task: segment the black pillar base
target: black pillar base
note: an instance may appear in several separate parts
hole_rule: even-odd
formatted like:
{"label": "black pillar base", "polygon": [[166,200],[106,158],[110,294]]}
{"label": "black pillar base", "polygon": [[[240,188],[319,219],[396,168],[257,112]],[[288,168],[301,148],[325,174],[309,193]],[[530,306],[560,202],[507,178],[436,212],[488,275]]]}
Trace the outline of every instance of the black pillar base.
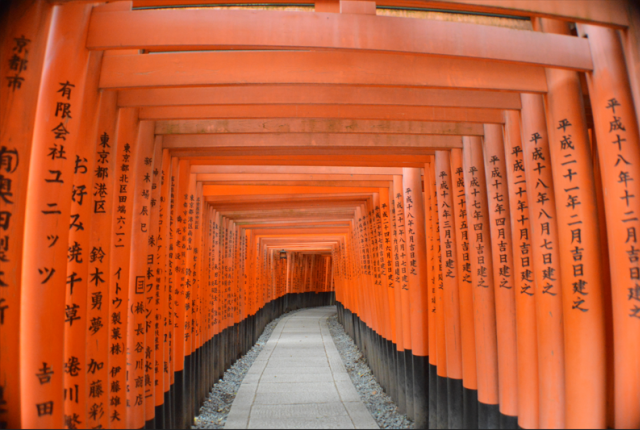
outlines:
{"label": "black pillar base", "polygon": [[419,356],[413,355],[413,378],[414,416],[414,429],[429,429],[429,394],[428,390],[429,384],[429,356]]}
{"label": "black pillar base", "polygon": [[473,390],[465,388],[463,388],[463,428],[472,429],[478,429],[478,394],[477,390]]}
{"label": "black pillar base", "polygon": [[437,376],[437,391],[438,395],[437,400],[437,429],[448,429],[449,424],[448,409],[448,379],[445,377]]}
{"label": "black pillar base", "polygon": [[447,378],[448,410],[448,425],[449,429],[464,429],[463,418],[464,414],[463,410],[463,381],[457,379]]}
{"label": "black pillar base", "polygon": [[507,430],[517,429],[518,427],[518,417],[516,416],[511,416],[500,413],[500,429]]}
{"label": "black pillar base", "polygon": [[478,402],[478,429],[499,429],[500,421],[499,416],[500,414],[498,405],[491,405]]}

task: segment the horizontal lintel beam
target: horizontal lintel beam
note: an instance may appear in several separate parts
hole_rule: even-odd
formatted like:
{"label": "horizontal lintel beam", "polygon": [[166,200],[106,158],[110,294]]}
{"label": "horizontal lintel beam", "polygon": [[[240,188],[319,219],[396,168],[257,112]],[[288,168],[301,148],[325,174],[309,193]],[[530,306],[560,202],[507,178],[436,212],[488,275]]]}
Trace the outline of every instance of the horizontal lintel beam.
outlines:
{"label": "horizontal lintel beam", "polygon": [[487,123],[504,124],[503,110],[497,109],[462,108],[440,107],[360,105],[274,105],[266,106],[258,105],[224,106],[206,105],[204,106],[147,107],[140,109],[139,116],[141,120],[198,120],[211,119],[215,120],[258,119],[264,120],[280,118],[350,120],[401,121],[472,123],[481,124]]}
{"label": "horizontal lintel beam", "polygon": [[210,166],[196,165],[191,167],[191,174],[221,174],[219,175],[245,174],[293,175],[348,175],[352,176],[357,175],[403,175],[402,169],[392,168],[360,168],[338,167],[325,166],[321,167],[297,166]]}
{"label": "horizontal lintel beam", "polygon": [[289,147],[302,148],[325,147],[383,147],[387,148],[402,147],[428,148],[435,150],[457,148],[462,148],[462,138],[458,136],[410,135],[368,134],[340,134],[318,133],[274,133],[270,134],[254,134],[180,135],[166,135],[163,140],[163,147],[170,149],[190,149],[263,147],[261,148]]}
{"label": "horizontal lintel beam", "polygon": [[124,107],[176,106],[195,105],[295,104],[335,104],[421,106],[466,107],[505,109],[521,109],[521,103],[519,94],[493,91],[474,91],[443,89],[405,88],[392,88],[336,85],[245,85],[239,86],[133,89],[118,91],[118,106]]}
{"label": "horizontal lintel beam", "polygon": [[393,54],[433,55],[525,64],[588,71],[593,67],[588,41],[577,37],[455,22],[371,15],[283,11],[188,9],[101,12],[92,15],[87,40],[87,48],[105,50],[126,49],[165,50],[181,49],[192,50],[247,49],[272,50],[276,49],[369,51]]}
{"label": "horizontal lintel beam", "polygon": [[232,52],[189,52],[158,54],[133,54],[104,56],[100,80],[100,89],[113,89],[195,86],[288,84],[326,84],[469,89],[540,93],[547,92],[545,71],[543,67],[498,62],[480,61],[466,59],[398,54],[393,55],[363,52],[316,51],[306,52],[296,51],[236,51]]}

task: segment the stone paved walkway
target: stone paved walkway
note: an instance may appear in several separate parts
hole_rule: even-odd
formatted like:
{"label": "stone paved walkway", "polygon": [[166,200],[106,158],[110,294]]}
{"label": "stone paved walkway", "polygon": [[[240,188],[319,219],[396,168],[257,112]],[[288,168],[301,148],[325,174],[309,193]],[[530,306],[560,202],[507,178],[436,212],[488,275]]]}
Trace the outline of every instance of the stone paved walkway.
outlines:
{"label": "stone paved walkway", "polygon": [[361,400],[348,375],[328,329],[326,318],[336,314],[335,306],[301,311],[281,320],[267,344],[247,374],[232,406],[225,429],[267,428],[293,428],[378,429],[377,425]]}

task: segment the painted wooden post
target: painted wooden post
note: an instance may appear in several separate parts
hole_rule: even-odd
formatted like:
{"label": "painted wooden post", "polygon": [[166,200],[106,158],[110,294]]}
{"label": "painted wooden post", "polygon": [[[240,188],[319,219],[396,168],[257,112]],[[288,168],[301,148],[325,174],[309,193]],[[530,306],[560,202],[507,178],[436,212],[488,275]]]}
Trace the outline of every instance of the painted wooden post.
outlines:
{"label": "painted wooden post", "polygon": [[[407,330],[403,325],[403,312],[401,295],[400,264],[400,259],[398,239],[400,230],[397,216],[395,192],[395,179],[389,190],[389,213],[392,229],[390,248],[392,263],[390,275],[390,284],[392,281],[394,290],[393,293],[395,302],[396,332],[396,351],[397,373],[398,397],[397,401],[399,410],[404,413],[406,410],[406,372],[404,338],[404,331]],[[349,258],[349,254],[345,252],[345,259],[348,263]],[[345,269],[350,271],[350,264]]]}
{"label": "painted wooden post", "polygon": [[166,202],[169,189],[169,182],[167,178],[171,160],[167,150],[163,150],[163,136],[155,136],[152,179],[151,198],[149,203],[150,211],[150,217],[149,254],[153,256],[153,262],[150,267],[153,275],[152,301],[153,317],[151,336],[147,335],[147,342],[154,347],[154,359],[152,365],[153,374],[149,376],[153,382],[155,423],[158,428],[166,428],[163,405],[165,404],[164,398],[165,358],[164,344],[167,291],[165,264],[166,264],[166,251],[168,219]]}
{"label": "painted wooden post", "polygon": [[461,149],[453,149],[450,154],[452,191],[455,202],[453,206],[455,217],[455,225],[457,248],[459,299],[460,305],[460,324],[462,357],[463,395],[463,428],[478,428],[478,394],[474,321],[473,292],[470,251],[469,246],[469,231],[468,227],[463,165],[463,155]]}
{"label": "painted wooden post", "polygon": [[117,148],[114,155],[116,166],[114,198],[112,225],[109,296],[109,359],[107,365],[109,369],[109,390],[110,394],[109,421],[112,428],[128,428],[127,386],[130,382],[127,378],[127,329],[129,321],[129,289],[133,287],[130,283],[130,262],[133,218],[134,184],[138,163],[138,113],[136,109],[125,108],[119,110],[118,123],[114,145]]}
{"label": "painted wooden post", "polygon": [[130,262],[128,307],[127,312],[129,313],[127,335],[127,373],[128,377],[127,386],[128,421],[126,427],[139,429],[144,427],[147,419],[151,419],[155,416],[145,417],[145,398],[151,384],[145,381],[145,369],[149,364],[146,357],[147,352],[151,357],[152,347],[146,343],[147,323],[147,316],[151,311],[147,298],[153,287],[152,280],[147,267],[154,257],[149,252],[149,211],[153,165],[154,139],[154,122],[141,121],[136,145],[137,149],[135,173],[129,176],[129,199],[133,200]]}
{"label": "painted wooden post", "polygon": [[110,341],[110,331],[108,327],[110,318],[109,305],[110,300],[109,289],[111,273],[111,261],[112,217],[116,191],[115,187],[116,131],[117,119],[116,94],[112,92],[101,92],[98,125],[98,135],[93,138],[96,142],[92,156],[94,167],[87,172],[92,176],[92,185],[88,192],[92,196],[90,208],[91,218],[91,231],[89,245],[85,254],[88,264],[87,281],[89,285],[87,321],[88,336],[86,362],[86,369],[89,385],[97,386],[101,381],[104,385],[102,395],[98,395],[89,403],[88,410],[89,417],[87,425],[109,427],[109,372],[108,362]]}
{"label": "painted wooden post", "polygon": [[88,419],[88,402],[104,394],[104,381],[94,381],[88,386],[88,372],[83,372],[84,365],[88,367],[87,354],[87,330],[94,333],[104,327],[102,322],[91,322],[88,318],[88,309],[89,251],[92,223],[93,201],[90,190],[94,159],[98,121],[99,97],[98,80],[102,57],[102,53],[90,53],[86,84],[81,113],[78,117],[81,123],[78,132],[80,142],[91,142],[88,144],[78,145],[75,157],[71,203],[71,217],[77,217],[76,227],[69,229],[67,276],[67,288],[65,302],[65,309],[75,309],[77,317],[64,327],[64,355],[63,360],[65,371],[63,383],[64,387],[74,387],[77,397],[72,401],[65,401],[64,408],[65,423],[86,423]]}
{"label": "painted wooden post", "polygon": [[175,201],[174,215],[175,231],[175,241],[174,258],[175,262],[174,271],[174,291],[173,302],[175,315],[174,328],[174,347],[173,351],[176,397],[176,404],[174,408],[176,415],[176,422],[178,426],[187,426],[187,408],[185,388],[185,304],[186,281],[185,272],[186,246],[186,232],[185,207],[188,191],[190,172],[189,162],[181,159],[179,163],[174,197]]}
{"label": "painted wooden post", "polygon": [[523,155],[528,194],[532,196],[529,202],[529,216],[531,224],[531,238],[534,275],[536,290],[536,304],[538,335],[538,361],[540,381],[540,419],[539,424],[541,428],[556,428],[565,426],[564,355],[564,329],[562,313],[562,291],[560,287],[561,273],[558,244],[558,232],[555,197],[547,131],[542,96],[522,94],[522,125]]}
{"label": "painted wooden post", "polygon": [[[554,179],[559,230],[560,261],[563,268],[562,275],[564,328],[571,336],[565,336],[566,426],[570,428],[583,427],[606,428],[606,344],[601,262],[600,255],[601,251],[598,213],[589,137],[580,80],[576,72],[557,69],[545,69],[549,88],[546,98],[551,160]],[[543,18],[538,27],[546,32],[567,35],[571,34],[567,23]],[[580,257],[573,254],[578,248],[582,251]]]}
{"label": "painted wooden post", "polygon": [[[63,339],[64,325],[76,321],[75,308],[65,306],[67,255],[69,230],[68,221],[73,228],[69,203],[72,192],[74,164],[78,139],[88,56],[84,43],[92,5],[71,4],[54,8],[38,99],[28,177],[21,185],[27,189],[24,229],[23,255],[31,257],[22,266],[20,331],[21,335],[20,354],[21,414],[23,427],[62,427],[64,422],[63,343],[49,341],[53,339]],[[15,174],[21,156],[26,168],[27,153],[14,153],[14,147],[10,146],[2,151],[10,173]],[[14,212],[4,211],[0,212],[0,227],[7,232],[13,220]],[[29,49],[27,40],[20,35],[15,42],[22,50]],[[20,75],[13,80],[12,90],[22,83]],[[2,201],[12,201],[12,196],[5,193]],[[15,52],[25,59],[23,52]]]}
{"label": "painted wooden post", "polygon": [[[0,85],[0,179],[3,185],[2,204],[0,211],[0,319],[0,379],[3,385],[0,394],[0,426],[6,428],[18,428],[22,426],[21,363],[20,347],[22,327],[20,323],[21,308],[23,251],[24,242],[20,239],[24,233],[27,196],[29,188],[21,185],[28,182],[31,151],[35,128],[38,98],[53,6],[45,2],[11,2],[7,6],[0,48],[0,76],[6,77],[8,84]],[[33,416],[33,403],[31,399],[25,405],[29,414]]]}
{"label": "painted wooden post", "polygon": [[408,273],[411,287],[410,291],[411,331],[413,362],[413,371],[414,419],[417,428],[427,428],[429,412],[428,395],[428,362],[430,353],[428,339],[429,328],[428,321],[428,300],[427,295],[428,283],[427,258],[425,220],[425,208],[422,187],[422,169],[416,168],[403,168],[403,183],[405,203],[405,216],[407,227],[407,253],[409,257]]}
{"label": "painted wooden post", "polygon": [[502,125],[485,124],[484,151],[485,172],[487,185],[491,239],[491,249],[493,257],[494,285],[497,329],[499,390],[501,427],[516,427],[518,410],[517,395],[517,365],[516,320],[511,224],[506,222],[510,217],[510,210],[507,185],[505,156]]}
{"label": "painted wooden post", "polygon": [[428,318],[430,330],[428,332],[429,349],[431,353],[429,356],[429,428],[433,428],[437,427],[438,410],[437,371],[436,322],[436,295],[438,271],[437,269],[435,232],[434,227],[434,210],[437,209],[437,201],[436,190],[433,185],[434,181],[432,180],[435,176],[433,163],[427,163],[424,168],[425,200],[426,204],[425,209],[428,214],[427,219],[428,223],[426,236],[428,253],[427,256],[429,267],[429,272],[427,296],[428,302]]}
{"label": "painted wooden post", "polygon": [[[386,293],[387,303],[386,311],[389,315],[390,334],[389,357],[391,361],[392,369],[390,385],[391,397],[399,404],[398,397],[399,393],[398,380],[397,348],[399,332],[396,311],[396,304],[395,285],[393,277],[393,256],[392,252],[393,240],[393,229],[392,220],[393,216],[390,205],[390,198],[389,188],[382,188],[380,192],[380,208],[378,212],[381,222],[379,239],[380,243],[380,251],[383,257],[384,265],[381,276],[386,280],[386,285],[387,289]],[[335,267],[336,263],[335,259],[328,261],[329,268]],[[328,284],[327,291],[332,291]]]}
{"label": "painted wooden post", "polygon": [[457,249],[457,240],[453,197],[454,197],[453,177],[451,171],[450,152],[436,151],[434,170],[436,181],[441,248],[444,296],[443,305],[443,310],[445,318],[445,335],[447,366],[448,420],[448,428],[452,429],[463,428],[463,420],[464,416],[463,403],[462,345],[460,327],[460,296],[461,282]]}
{"label": "painted wooden post", "polygon": [[405,249],[406,243],[406,223],[404,203],[404,199],[402,191],[402,176],[396,175],[393,179],[393,185],[395,201],[396,219],[398,234],[397,242],[398,246],[398,259],[400,267],[396,276],[396,284],[399,288],[402,307],[403,342],[404,352],[406,405],[407,415],[412,418],[414,414],[413,386],[412,355],[410,308],[409,300],[410,301],[407,279],[404,278],[408,266]]}
{"label": "painted wooden post", "polygon": [[499,422],[498,368],[495,300],[493,276],[493,259],[488,246],[490,237],[488,208],[482,144],[479,137],[463,137],[463,162],[467,211],[467,220],[469,227],[469,238],[471,253],[472,282],[474,286],[474,324],[476,336],[476,357],[478,373],[478,398],[479,402],[478,417],[479,428],[498,428]]}
{"label": "painted wooden post", "polygon": [[640,402],[640,369],[637,364],[640,350],[636,341],[640,335],[640,260],[637,248],[636,232],[640,227],[638,220],[638,197],[640,193],[640,182],[636,179],[640,162],[640,135],[624,57],[618,35],[615,30],[589,25],[579,25],[579,33],[589,39],[594,66],[593,72],[587,74],[601,169],[608,237],[613,304],[615,391],[615,428],[640,427],[640,410],[637,406]]}
{"label": "painted wooden post", "polygon": [[539,387],[537,329],[536,314],[536,291],[533,275],[533,266],[530,234],[529,201],[527,190],[522,146],[520,113],[516,111],[506,111],[505,150],[511,221],[513,236],[516,314],[517,322],[518,388],[518,425],[527,429],[537,428],[539,416]]}
{"label": "painted wooden post", "polygon": [[445,428],[449,426],[449,392],[446,339],[446,320],[444,306],[445,295],[444,288],[444,279],[445,271],[443,265],[445,259],[443,256],[443,248],[441,240],[440,218],[439,215],[441,209],[438,204],[438,199],[437,194],[439,190],[437,185],[435,161],[430,163],[429,174],[430,187],[432,194],[431,205],[432,203],[432,224],[433,232],[435,272],[436,276],[435,283],[435,339],[437,360],[437,423],[438,427]]}

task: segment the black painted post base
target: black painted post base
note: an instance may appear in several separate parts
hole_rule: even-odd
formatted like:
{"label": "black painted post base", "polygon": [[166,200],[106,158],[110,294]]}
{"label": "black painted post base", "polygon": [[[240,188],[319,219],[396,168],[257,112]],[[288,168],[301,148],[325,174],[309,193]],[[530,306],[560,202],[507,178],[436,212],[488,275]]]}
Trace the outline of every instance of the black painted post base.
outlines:
{"label": "black painted post base", "polygon": [[159,428],[156,426],[156,422],[155,418],[153,418],[151,419],[146,421],[145,424],[144,429],[149,430]]}
{"label": "black painted post base", "polygon": [[517,429],[518,427],[518,417],[516,416],[511,416],[500,413],[500,429],[504,430],[508,430]]}
{"label": "black painted post base", "polygon": [[433,429],[437,428],[438,424],[438,405],[437,401],[438,397],[437,382],[437,366],[429,364],[429,428]]}
{"label": "black painted post base", "polygon": [[448,389],[447,378],[437,375],[437,429],[448,429],[449,423],[448,410]]}
{"label": "black painted post base", "polygon": [[405,370],[406,398],[406,414],[409,419],[415,420],[414,387],[413,364],[413,355],[411,350],[404,350],[405,358]]}
{"label": "black painted post base", "polygon": [[473,390],[465,388],[463,388],[463,428],[472,429],[478,429],[478,394],[477,390]]}
{"label": "black painted post base", "polygon": [[463,381],[457,379],[447,378],[448,410],[448,429],[464,429],[463,420],[464,410],[463,403]]}
{"label": "black painted post base", "polygon": [[428,390],[429,386],[429,357],[413,355],[412,357],[413,363],[413,386],[414,408],[414,429],[425,429],[429,428],[429,394]]}
{"label": "black painted post base", "polygon": [[405,356],[404,351],[400,351],[396,350],[397,373],[398,387],[398,398],[397,403],[399,411],[403,414],[406,414],[406,398],[407,394],[406,389],[406,367]]}
{"label": "black painted post base", "polygon": [[486,404],[479,402],[478,405],[478,429],[499,429],[499,414],[499,406]]}

